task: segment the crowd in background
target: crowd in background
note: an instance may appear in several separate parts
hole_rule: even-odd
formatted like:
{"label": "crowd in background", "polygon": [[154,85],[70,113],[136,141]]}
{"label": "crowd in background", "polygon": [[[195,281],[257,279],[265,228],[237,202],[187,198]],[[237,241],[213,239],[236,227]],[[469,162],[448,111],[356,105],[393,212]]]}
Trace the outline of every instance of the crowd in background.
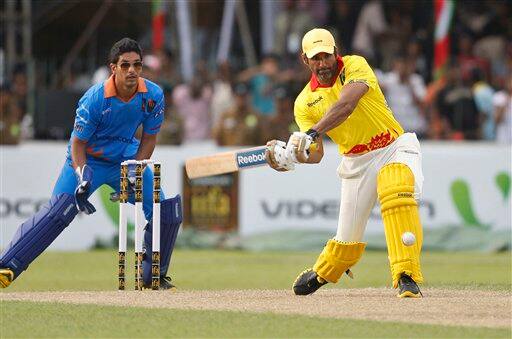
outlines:
{"label": "crowd in background", "polygon": [[[310,74],[299,58],[302,34],[315,27],[325,27],[334,32],[341,55],[356,54],[365,56],[375,72],[390,107],[405,130],[415,132],[421,139],[450,140],[483,140],[512,143],[512,22],[510,18],[510,5],[505,1],[460,2],[456,9],[451,28],[451,54],[443,77],[435,78],[432,72],[434,21],[429,13],[433,13],[432,2],[392,1],[351,2],[347,1],[303,1],[285,1],[282,11],[276,16],[274,53],[261,56],[258,66],[243,69],[227,61],[213,66],[207,55],[197,64],[194,78],[188,82],[182,81],[179,74],[179,58],[167,51],[145,52],[143,76],[160,84],[165,92],[167,113],[159,138],[161,144],[179,144],[213,139],[220,145],[260,145],[271,139],[287,140],[290,133],[298,129],[294,122],[293,103],[295,98],[309,80]],[[2,118],[0,123],[1,143],[15,142],[23,132],[22,123],[25,110],[26,80],[21,69],[9,84],[2,85]],[[74,76],[68,86],[81,91],[109,76],[108,68],[103,66],[93,75]]]}

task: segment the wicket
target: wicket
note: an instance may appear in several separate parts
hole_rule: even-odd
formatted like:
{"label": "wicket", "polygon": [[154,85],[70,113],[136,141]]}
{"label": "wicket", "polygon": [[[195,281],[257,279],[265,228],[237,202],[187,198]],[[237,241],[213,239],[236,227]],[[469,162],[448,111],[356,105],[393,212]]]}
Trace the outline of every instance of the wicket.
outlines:
{"label": "wicket", "polygon": [[153,206],[152,239],[152,275],[151,290],[158,290],[160,286],[160,204],[161,178],[161,163],[151,160],[128,160],[121,163],[120,188],[119,223],[118,277],[118,290],[124,290],[126,281],[125,275],[127,243],[127,212],[129,191],[128,168],[129,165],[135,165],[135,182],[134,187],[135,209],[135,228],[134,232],[135,266],[135,290],[142,290],[143,286],[143,270],[142,266],[143,256],[143,244],[145,220],[143,209],[143,178],[142,174],[144,166],[152,164],[153,168]]}

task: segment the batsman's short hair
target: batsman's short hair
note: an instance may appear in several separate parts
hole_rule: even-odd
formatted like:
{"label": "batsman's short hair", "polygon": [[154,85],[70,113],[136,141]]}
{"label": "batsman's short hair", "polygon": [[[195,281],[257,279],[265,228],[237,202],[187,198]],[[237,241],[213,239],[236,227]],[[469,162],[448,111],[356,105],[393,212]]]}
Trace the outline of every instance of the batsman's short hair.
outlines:
{"label": "batsman's short hair", "polygon": [[114,44],[111,49],[109,55],[109,62],[114,64],[118,62],[120,55],[130,52],[134,52],[138,54],[142,60],[143,57],[142,50],[138,42],[130,38],[125,37]]}

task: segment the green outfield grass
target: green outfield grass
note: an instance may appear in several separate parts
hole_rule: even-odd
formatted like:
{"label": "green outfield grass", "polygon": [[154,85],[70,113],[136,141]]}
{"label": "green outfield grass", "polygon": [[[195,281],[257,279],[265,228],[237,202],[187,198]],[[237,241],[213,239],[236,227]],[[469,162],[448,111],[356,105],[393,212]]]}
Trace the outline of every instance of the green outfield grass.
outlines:
{"label": "green outfield grass", "polygon": [[[171,273],[173,280],[180,289],[195,290],[246,289],[288,289],[298,274],[304,269],[312,266],[318,254],[314,252],[261,252],[192,250],[177,250],[173,255]],[[117,251],[93,251],[68,253],[48,252],[40,256],[19,279],[9,287],[8,291],[114,290],[117,286]],[[496,290],[506,290],[511,288],[511,257],[510,252],[496,254],[427,252],[422,254],[422,265],[425,278],[425,286],[440,287],[489,289]],[[334,287],[377,287],[390,286],[390,276],[386,253],[368,251],[353,269],[355,280],[343,279]],[[128,271],[127,276],[131,278],[130,274],[133,252],[128,257]]]}
{"label": "green outfield grass", "polygon": [[[294,338],[323,338],[344,337],[371,338],[394,337],[403,338],[420,337],[483,338],[510,337],[510,331],[503,329],[496,329],[438,326],[357,320],[330,319],[301,316],[289,316],[266,313],[261,314],[219,311],[200,311],[128,308],[103,306],[85,305],[40,304],[20,302],[9,303],[10,314],[6,315],[7,307],[3,307],[2,337],[97,337],[163,337],[174,338],[179,337],[254,338],[258,337],[275,338],[279,337]],[[27,313],[32,315],[28,321]]]}
{"label": "green outfield grass", "polygon": [[[245,337],[486,337],[511,337],[510,329],[456,327],[353,320],[319,318],[302,316],[213,311],[169,310],[164,309],[152,310],[137,308],[85,305],[43,304],[24,302],[4,302],[0,306],[2,337]],[[177,250],[173,257],[173,265],[170,273],[180,290],[259,289],[288,289],[299,272],[313,263],[318,253],[314,252],[271,252],[203,251]],[[74,253],[46,253],[36,260],[27,271],[4,292],[29,291],[116,290],[117,253],[112,250]],[[511,256],[508,252],[497,254],[467,253],[424,253],[422,257],[426,286],[465,289],[511,290]],[[379,287],[391,285],[386,252],[366,252],[361,262],[354,268],[355,280],[342,279],[336,288]],[[133,260],[130,254],[129,263]]]}

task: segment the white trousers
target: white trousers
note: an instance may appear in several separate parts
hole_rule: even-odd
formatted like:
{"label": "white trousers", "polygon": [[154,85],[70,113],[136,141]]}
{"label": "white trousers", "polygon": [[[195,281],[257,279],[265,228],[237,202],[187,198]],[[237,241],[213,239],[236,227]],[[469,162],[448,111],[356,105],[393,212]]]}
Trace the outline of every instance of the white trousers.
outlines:
{"label": "white trousers", "polygon": [[396,162],[406,164],[412,171],[415,178],[415,198],[419,199],[422,191],[423,179],[420,145],[415,133],[405,133],[388,146],[359,156],[343,157],[342,161],[337,170],[341,180],[341,193],[340,212],[336,240],[346,242],[350,241],[361,242],[371,212],[377,199],[377,177],[381,168],[387,164]]}

